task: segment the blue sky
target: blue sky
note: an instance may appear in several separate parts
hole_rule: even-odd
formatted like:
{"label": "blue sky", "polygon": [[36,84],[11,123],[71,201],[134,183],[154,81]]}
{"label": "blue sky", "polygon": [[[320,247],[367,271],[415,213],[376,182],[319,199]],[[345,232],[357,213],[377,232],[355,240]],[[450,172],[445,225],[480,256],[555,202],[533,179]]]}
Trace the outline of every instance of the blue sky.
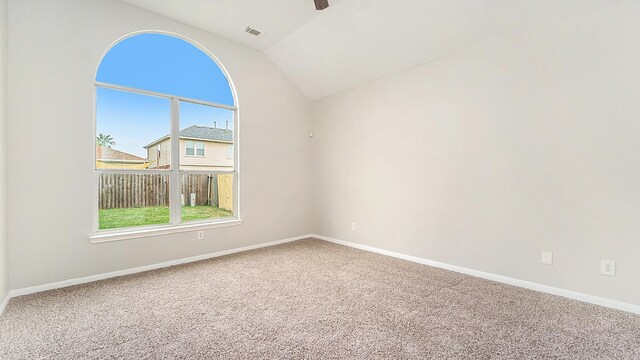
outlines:
{"label": "blue sky", "polygon": [[[114,46],[105,56],[98,70],[96,81],[229,105],[234,105],[233,98],[226,78],[215,62],[207,55],[191,44],[179,38],[160,34],[142,34],[125,39]],[[97,134],[111,135],[116,142],[115,149],[146,158],[146,150],[142,147],[169,133],[170,125],[170,107],[168,99],[120,91],[98,87],[96,116],[97,122]],[[215,121],[220,129],[225,127],[225,122],[229,120],[229,127],[233,129],[233,111],[189,103],[181,103],[180,107],[181,129],[192,125],[213,126]]]}

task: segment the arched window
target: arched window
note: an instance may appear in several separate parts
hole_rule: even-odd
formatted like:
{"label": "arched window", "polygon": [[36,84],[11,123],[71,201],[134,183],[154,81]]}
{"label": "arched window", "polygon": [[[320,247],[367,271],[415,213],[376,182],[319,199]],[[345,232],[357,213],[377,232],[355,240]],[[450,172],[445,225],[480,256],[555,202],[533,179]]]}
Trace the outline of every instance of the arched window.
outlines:
{"label": "arched window", "polygon": [[121,235],[150,234],[180,228],[194,229],[214,225],[237,222],[238,161],[237,156],[237,109],[233,89],[226,73],[215,59],[196,45],[179,37],[160,33],[141,33],[126,37],[113,45],[102,58],[96,74],[96,124],[95,169],[97,174],[98,204],[95,239],[108,239]]}

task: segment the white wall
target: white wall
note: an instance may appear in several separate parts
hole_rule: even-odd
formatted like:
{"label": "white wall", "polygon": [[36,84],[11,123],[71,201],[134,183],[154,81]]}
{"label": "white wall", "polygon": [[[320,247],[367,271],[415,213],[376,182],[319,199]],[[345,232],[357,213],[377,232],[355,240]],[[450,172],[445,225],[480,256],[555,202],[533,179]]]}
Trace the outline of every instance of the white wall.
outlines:
{"label": "white wall", "polygon": [[8,0],[0,0],[0,302],[1,304],[9,290],[8,275],[8,254],[6,220],[6,177],[7,173],[6,168],[6,130],[7,108],[6,96],[7,74],[7,10]]}
{"label": "white wall", "polygon": [[[262,53],[118,1],[108,0],[59,0],[55,1],[11,0],[9,8],[9,65],[12,71],[9,79],[8,170],[11,175],[8,181],[10,272],[10,287],[14,289],[138,266],[281,239],[308,233],[310,226],[310,173],[308,163],[310,144],[308,136],[309,102],[300,92]],[[208,230],[204,241],[197,241],[194,233],[98,244],[89,244],[96,193],[94,186],[93,82],[96,68],[103,52],[114,40],[128,33],[146,29],[171,31],[192,39],[210,50],[227,68],[237,88],[240,108],[240,133],[241,213],[244,223],[239,226]],[[51,145],[43,152],[34,151],[32,145],[43,142]]]}
{"label": "white wall", "polygon": [[[459,54],[314,102],[313,107],[315,216],[314,233],[470,268],[640,305],[640,160],[640,40],[640,2],[628,1]],[[617,260],[617,277],[599,275],[600,258]],[[553,251],[555,264],[548,267],[540,263],[540,250]],[[357,231],[350,231],[351,222],[357,222]]]}

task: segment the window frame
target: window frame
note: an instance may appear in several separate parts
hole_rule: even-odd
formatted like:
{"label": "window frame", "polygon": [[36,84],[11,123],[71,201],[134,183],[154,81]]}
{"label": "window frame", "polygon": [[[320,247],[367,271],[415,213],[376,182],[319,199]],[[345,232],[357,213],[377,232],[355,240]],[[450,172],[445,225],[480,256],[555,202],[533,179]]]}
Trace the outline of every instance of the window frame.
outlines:
{"label": "window frame", "polygon": [[[185,156],[195,156],[195,142],[190,140],[185,140]],[[193,154],[189,154],[188,152],[190,148],[193,152]],[[193,144],[193,146],[191,147],[189,147],[189,143]]]}
{"label": "window frame", "polygon": [[[240,216],[239,177],[239,120],[239,114],[235,89],[226,71],[218,61],[206,51],[189,40],[183,39],[192,43],[208,55],[219,67],[227,78],[234,100],[235,106],[184,97],[123,86],[102,82],[94,81],[94,121],[93,136],[95,137],[97,125],[97,96],[98,88],[105,88],[144,95],[164,98],[170,100],[170,146],[171,150],[170,169],[146,169],[142,170],[130,169],[97,169],[93,161],[94,173],[94,194],[98,194],[98,178],[100,173],[148,174],[161,173],[170,174],[169,198],[170,216],[169,224],[153,225],[99,230],[99,209],[98,196],[95,197],[93,233],[88,239],[93,243],[98,243],[131,239],[185,232],[196,231],[204,229],[238,225],[243,224]],[[185,102],[224,109],[233,111],[233,127],[234,161],[233,170],[214,171],[180,170],[180,140],[179,136],[180,116],[180,102]],[[182,207],[180,193],[180,175],[183,173],[229,174],[233,175],[233,216],[221,218],[186,222],[182,222]],[[196,153],[194,143],[194,154]],[[115,44],[123,39],[119,39]]]}
{"label": "window frame", "polygon": [[[205,149],[206,145],[203,141],[191,140],[185,140],[185,157],[201,157],[199,158],[205,157]],[[187,144],[191,142],[194,146],[190,149],[193,149],[193,154],[188,154],[187,151],[189,148]],[[199,144],[203,145],[202,146],[201,151],[202,149],[202,155],[198,155],[197,150],[199,150],[200,149],[196,146]]]}
{"label": "window frame", "polygon": [[[205,157],[205,143],[201,141],[198,141],[194,142],[194,148],[195,156],[198,157]],[[199,155],[197,150],[202,150],[202,155]],[[201,149],[200,148],[198,145],[201,145]]]}

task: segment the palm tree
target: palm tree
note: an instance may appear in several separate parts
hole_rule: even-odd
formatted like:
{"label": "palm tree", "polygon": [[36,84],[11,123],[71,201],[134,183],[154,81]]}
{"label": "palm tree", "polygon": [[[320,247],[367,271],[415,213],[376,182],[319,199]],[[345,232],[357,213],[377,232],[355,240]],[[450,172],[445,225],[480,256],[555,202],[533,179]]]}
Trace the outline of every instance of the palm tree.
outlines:
{"label": "palm tree", "polygon": [[110,148],[115,145],[115,142],[113,138],[109,135],[103,135],[101,132],[96,138],[96,143],[97,145],[105,147],[105,146]]}

